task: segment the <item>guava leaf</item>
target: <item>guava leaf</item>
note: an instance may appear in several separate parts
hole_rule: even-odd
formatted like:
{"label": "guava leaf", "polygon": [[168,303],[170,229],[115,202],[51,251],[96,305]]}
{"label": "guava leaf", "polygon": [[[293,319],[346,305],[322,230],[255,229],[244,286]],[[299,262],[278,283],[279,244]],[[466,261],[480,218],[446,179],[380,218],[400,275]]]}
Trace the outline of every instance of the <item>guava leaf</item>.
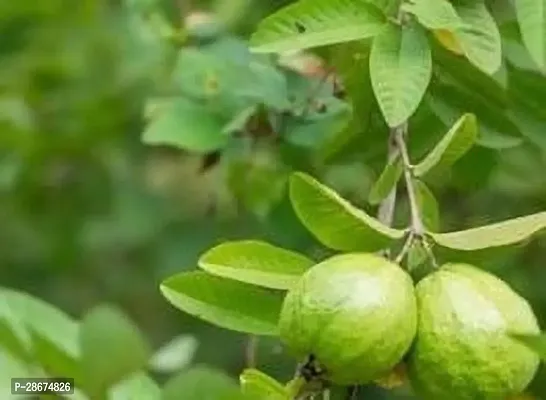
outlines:
{"label": "guava leaf", "polygon": [[148,400],[161,400],[161,390],[156,382],[144,372],[138,372],[129,376],[112,387],[109,391],[109,400],[132,400],[136,398],[142,398]]}
{"label": "guava leaf", "polygon": [[525,345],[538,354],[543,361],[546,361],[546,334],[536,335],[510,334],[510,336]]}
{"label": "guava leaf", "polygon": [[454,124],[448,132],[430,153],[419,163],[414,168],[414,174],[419,177],[425,175],[434,169],[445,169],[451,166],[469,150],[470,150],[477,140],[478,130],[476,117],[472,114],[465,114]]}
{"label": "guava leaf", "polygon": [[371,189],[368,198],[368,202],[373,205],[377,205],[388,196],[392,189],[395,187],[401,176],[403,171],[403,165],[400,157],[398,156],[389,162]]}
{"label": "guava leaf", "polygon": [[461,0],[454,3],[452,3],[464,24],[464,27],[456,30],[455,36],[468,60],[479,69],[490,75],[494,73],[500,68],[502,59],[501,38],[499,30],[494,19],[488,10],[484,0]]}
{"label": "guava leaf", "polygon": [[447,233],[431,233],[430,235],[437,244],[444,247],[457,250],[468,251],[474,251],[488,248],[505,246],[518,243],[528,238],[542,229],[546,228],[546,212],[538,213],[497,223],[467,230]]}
{"label": "guava leaf", "polygon": [[360,209],[356,208],[334,191],[308,175],[301,173],[294,173],[290,179],[290,198],[296,214],[305,227],[323,244],[333,249],[343,251],[377,251],[390,245],[393,241],[401,239],[404,235],[404,231],[391,228],[386,226]]}
{"label": "guava leaf", "polygon": [[370,76],[374,92],[386,121],[390,127],[396,127],[405,121],[414,113],[421,101],[429,84],[432,74],[432,61],[430,47],[423,28],[415,23],[402,27],[389,23],[374,40],[370,56]]}
{"label": "guava leaf", "polygon": [[515,0],[515,4],[516,14],[520,29],[523,41],[529,53],[533,59],[541,68],[546,69],[546,2],[543,0]]}
{"label": "guava leaf", "polygon": [[407,3],[404,3],[402,6],[405,11],[414,15],[422,25],[429,29],[435,30],[439,29],[446,30],[453,30],[462,27],[462,22],[452,4],[446,0],[412,0]]}
{"label": "guava leaf", "polygon": [[426,228],[431,231],[436,231],[439,229],[440,217],[439,205],[434,195],[425,183],[419,180],[415,180],[414,185],[416,192],[416,199],[421,212],[422,221]]}
{"label": "guava leaf", "polygon": [[199,267],[211,274],[247,283],[274,289],[288,290],[292,287],[303,273],[311,267],[315,262],[300,254],[274,246],[265,242],[253,241],[237,241],[224,243],[206,252],[199,260]]}
{"label": "guava leaf", "polygon": [[162,104],[161,109],[157,110],[142,135],[142,142],[148,145],[164,145],[199,153],[206,153],[223,148],[227,143],[230,137],[223,132],[226,121],[215,115],[202,104],[195,103],[187,99],[180,97],[167,104]]}
{"label": "guava leaf", "polygon": [[250,39],[251,51],[259,53],[279,52],[292,51],[361,39],[371,37],[378,33],[385,21],[385,17],[376,7],[364,0],[301,0],[282,9],[264,19]]}
{"label": "guava leaf", "polygon": [[189,366],[192,362],[199,345],[198,339],[191,335],[181,335],[168,342],[155,352],[149,361],[149,366],[154,372],[165,373],[171,373],[182,369]]}
{"label": "guava leaf", "polygon": [[160,287],[163,296],[175,307],[187,313],[217,326],[235,331],[252,334],[273,336],[277,334],[277,322],[283,299],[283,293],[274,291],[244,283],[218,277],[199,271],[195,271],[177,274],[163,281]]}
{"label": "guava leaf", "polygon": [[249,399],[272,400],[291,400],[288,392],[283,385],[271,377],[255,369],[247,369],[240,375],[240,382],[243,394],[249,397]]}
{"label": "guava leaf", "polygon": [[99,306],[89,311],[84,317],[80,330],[81,363],[86,392],[91,395],[99,395],[106,392],[109,387],[146,367],[151,351],[150,347],[142,333],[126,315],[116,308],[105,306]]}

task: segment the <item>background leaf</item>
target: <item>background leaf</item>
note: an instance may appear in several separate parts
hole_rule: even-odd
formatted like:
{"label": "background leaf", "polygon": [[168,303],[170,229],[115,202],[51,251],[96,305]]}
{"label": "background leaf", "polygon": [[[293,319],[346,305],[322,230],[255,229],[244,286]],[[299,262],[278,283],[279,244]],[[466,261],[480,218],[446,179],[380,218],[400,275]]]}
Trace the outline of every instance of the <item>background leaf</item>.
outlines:
{"label": "background leaf", "polygon": [[274,246],[264,242],[252,241],[239,241],[235,242],[227,242],[213,248],[205,253],[199,260],[199,266],[204,270],[210,273],[221,277],[228,278],[260,286],[276,289],[290,289],[304,272],[310,268],[315,262],[300,254]]}
{"label": "background leaf", "polygon": [[86,392],[92,396],[99,396],[107,391],[109,387],[146,366],[151,352],[149,345],[139,330],[122,312],[115,308],[103,306],[99,306],[89,311],[83,319],[80,334],[80,343],[82,354],[82,368],[85,381]]}
{"label": "background leaf", "polygon": [[546,2],[543,0],[515,0],[516,13],[523,41],[531,56],[537,64],[546,70]]}
{"label": "background leaf", "polygon": [[468,151],[474,144],[477,138],[478,132],[476,116],[469,114],[465,114],[454,124],[443,138],[429,154],[419,163],[414,168],[414,172],[416,176],[424,176],[433,169],[444,170],[452,165]]}
{"label": "background leaf", "polygon": [[536,352],[543,361],[546,361],[546,334],[538,335],[530,335],[516,334],[512,334],[511,337],[522,343],[528,347],[532,350]]}
{"label": "background leaf", "polygon": [[136,398],[145,398],[148,400],[161,400],[161,390],[157,383],[144,372],[138,372],[131,375],[121,381],[112,387],[109,392],[109,400],[132,400]]}
{"label": "background leaf", "polygon": [[435,242],[441,246],[456,250],[471,251],[484,249],[492,247],[499,247],[517,243],[522,241],[546,227],[546,212],[539,213],[513,219],[493,224],[456,232],[444,233],[435,233],[431,235]]}
{"label": "background leaf", "polygon": [[414,0],[402,5],[403,9],[416,16],[420,23],[421,24],[429,29],[436,30],[442,30],[453,31],[453,30],[461,27],[462,22],[457,13],[450,2],[446,0]]}
{"label": "background leaf", "polygon": [[423,97],[431,78],[432,72],[432,61],[428,41],[424,32],[420,26],[416,24],[409,25],[402,27],[389,23],[373,42],[370,58],[370,76],[374,92],[388,125],[392,127],[396,127],[408,119],[418,107]]}
{"label": "background leaf", "polygon": [[428,230],[434,232],[438,231],[440,224],[440,212],[439,205],[434,195],[425,183],[419,180],[414,180],[414,184],[416,192],[417,203],[420,208],[423,223]]}
{"label": "background leaf", "polygon": [[368,202],[373,205],[379,204],[382,200],[388,196],[388,195],[398,182],[403,172],[403,165],[400,157],[398,156],[389,162],[371,189],[368,198]]}
{"label": "background leaf", "polygon": [[262,335],[276,335],[278,315],[280,311],[283,298],[282,293],[268,290],[247,284],[213,276],[203,272],[196,271],[177,274],[164,281],[161,285],[161,292],[172,305],[187,313],[223,328],[241,332]]}
{"label": "background leaf", "polygon": [[501,47],[501,37],[496,23],[486,7],[484,0],[461,0],[454,3],[453,4],[465,27],[456,30],[455,35],[469,61],[484,72],[491,75],[497,71],[501,65],[502,54]]}
{"label": "background leaf", "polygon": [[377,251],[387,246],[394,241],[403,237],[404,231],[393,229],[382,224],[376,219],[371,217],[361,210],[353,206],[329,188],[321,184],[310,176],[300,173],[296,173],[291,176],[290,183],[290,197],[296,213],[303,225],[325,245],[333,249],[344,251]]}
{"label": "background leaf", "polygon": [[242,391],[249,399],[272,400],[291,400],[288,392],[281,383],[260,371],[255,369],[247,369],[240,375],[240,380]]}
{"label": "background leaf", "polygon": [[380,11],[364,0],[300,0],[265,18],[259,25],[257,30],[251,38],[250,44],[253,52],[280,52],[291,51],[366,38],[375,35],[384,23],[384,18]]}

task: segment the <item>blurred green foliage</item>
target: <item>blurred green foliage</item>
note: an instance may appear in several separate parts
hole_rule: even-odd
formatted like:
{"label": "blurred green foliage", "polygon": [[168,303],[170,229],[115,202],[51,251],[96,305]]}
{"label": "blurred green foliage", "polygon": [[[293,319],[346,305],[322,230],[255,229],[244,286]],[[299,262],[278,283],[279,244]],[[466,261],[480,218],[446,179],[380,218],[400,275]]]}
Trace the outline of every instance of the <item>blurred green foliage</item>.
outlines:
{"label": "blurred green foliage", "polygon": [[[78,351],[95,353],[96,341],[108,340],[106,333],[119,313],[93,308],[100,304],[117,304],[139,328],[120,325],[111,345],[125,358],[117,341],[129,334],[135,343],[145,341],[141,353],[131,353],[137,371],[145,367],[149,353],[183,334],[182,344],[165,353],[176,361],[162,363],[152,356],[152,376],[166,386],[165,393],[202,390],[202,385],[230,386],[232,382],[212,368],[237,376],[245,364],[244,337],[216,328],[176,311],[159,296],[158,283],[173,273],[192,268],[205,249],[228,239],[261,238],[320,260],[330,254],[301,227],[286,196],[286,179],[293,169],[310,172],[360,206],[372,212],[375,207],[365,202],[373,183],[382,172],[387,152],[387,132],[369,85],[358,72],[367,63],[368,51],[363,43],[351,43],[316,51],[340,73],[348,98],[335,97],[332,82],[299,73],[285,61],[248,54],[245,39],[261,18],[289,1],[227,0],[206,1],[112,0],[21,0],[0,2],[0,285],[26,292],[59,308],[91,328]],[[546,80],[524,51],[512,20],[502,25],[505,59],[502,70],[492,79],[440,48],[433,53],[439,63],[429,94],[410,123],[412,157],[422,157],[462,112],[475,112],[481,125],[480,144],[457,162],[452,172],[427,181],[441,207],[440,231],[462,229],[546,209]],[[485,258],[482,264],[509,282],[533,304],[542,327],[546,327],[546,268],[544,235],[506,255]],[[295,367],[274,338],[259,341],[258,360],[260,369],[279,378],[289,379]],[[133,394],[156,390],[147,376],[138,374],[117,390],[119,398],[145,398]],[[371,386],[362,390],[362,399],[412,398],[405,388],[391,393]],[[7,376],[24,376],[25,369],[5,369],[11,356],[0,353],[2,388]],[[99,392],[121,372],[114,368],[87,385]],[[533,389],[536,396],[546,396],[546,372],[539,373]],[[207,11],[218,17],[196,25],[197,11]],[[405,220],[408,208],[403,201],[395,224]],[[185,371],[168,381],[173,374],[191,364],[209,366]],[[103,371],[100,357],[85,365]],[[296,59],[309,71],[314,64]]]}

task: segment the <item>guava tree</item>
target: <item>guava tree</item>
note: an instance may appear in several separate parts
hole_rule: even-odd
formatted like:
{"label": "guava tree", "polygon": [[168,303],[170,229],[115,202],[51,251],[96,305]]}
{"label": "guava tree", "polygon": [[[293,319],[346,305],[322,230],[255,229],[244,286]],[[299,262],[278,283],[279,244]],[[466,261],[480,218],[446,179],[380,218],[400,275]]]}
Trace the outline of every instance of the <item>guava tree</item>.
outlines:
{"label": "guava tree", "polygon": [[[249,123],[260,133],[305,145],[315,136],[333,131],[344,133],[324,140],[317,155],[320,161],[350,144],[382,143],[384,169],[369,191],[368,202],[377,208],[376,216],[358,207],[308,172],[291,173],[288,186],[290,202],[301,224],[329,251],[328,256],[316,259],[258,240],[225,242],[203,254],[198,260],[199,270],[177,274],[163,281],[160,292],[176,307],[217,326],[250,335],[248,347],[251,365],[257,336],[279,336],[298,361],[294,378],[284,384],[251,367],[241,374],[242,396],[274,400],[329,398],[331,390],[340,390],[347,399],[355,398],[359,385],[374,382],[387,387],[408,379],[421,398],[498,399],[523,394],[545,356],[546,339],[529,304],[503,281],[482,269],[479,260],[490,260],[524,242],[546,227],[546,211],[459,230],[439,231],[439,207],[429,183],[449,178],[461,159],[476,146],[492,149],[511,148],[523,133],[532,141],[543,141],[544,107],[525,95],[524,85],[543,84],[546,65],[546,5],[543,0],[518,0],[501,4],[466,0],[367,1],[363,0],[300,0],[265,18],[250,39],[250,50],[258,56],[246,66],[244,77],[234,72],[239,66],[229,65],[202,81],[198,73],[181,73],[188,60],[201,60],[207,66],[207,54],[187,49],[174,76],[186,78],[186,97],[155,98],[154,111],[143,141],[208,152],[224,148],[235,132],[249,133]],[[263,53],[288,54],[314,48],[330,62],[314,90],[300,102],[278,93],[281,79]],[[211,121],[201,107],[209,101],[224,105],[222,118]],[[524,62],[533,79],[523,79],[518,69]],[[182,138],[176,131],[188,132],[196,128],[201,134]],[[180,115],[193,115],[192,126],[176,126],[190,120]],[[261,187],[266,190],[277,183],[273,178]]]}

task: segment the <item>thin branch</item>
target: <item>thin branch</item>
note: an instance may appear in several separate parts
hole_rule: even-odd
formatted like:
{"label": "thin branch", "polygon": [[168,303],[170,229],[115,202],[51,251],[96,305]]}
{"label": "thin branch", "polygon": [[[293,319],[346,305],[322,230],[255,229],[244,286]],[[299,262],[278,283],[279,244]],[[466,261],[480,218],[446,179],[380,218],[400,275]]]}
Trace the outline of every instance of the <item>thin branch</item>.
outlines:
{"label": "thin branch", "polygon": [[355,385],[356,386],[350,386],[347,391],[346,400],[357,400],[358,394],[359,386]]}
{"label": "thin branch", "polygon": [[411,231],[410,231],[404,244],[401,250],[397,256],[396,255],[395,262],[396,264],[400,264],[406,255],[409,251],[415,239],[415,234]]}
{"label": "thin branch", "polygon": [[253,335],[249,335],[246,341],[245,346],[245,362],[247,368],[256,368],[258,340],[258,337]]}
{"label": "thin branch", "polygon": [[413,179],[413,168],[408,152],[406,143],[407,123],[403,123],[400,127],[396,128],[395,141],[400,153],[403,163],[405,184],[410,205],[411,221],[411,230],[415,236],[422,237],[425,232],[424,224],[423,224],[417,200],[416,192]]}

